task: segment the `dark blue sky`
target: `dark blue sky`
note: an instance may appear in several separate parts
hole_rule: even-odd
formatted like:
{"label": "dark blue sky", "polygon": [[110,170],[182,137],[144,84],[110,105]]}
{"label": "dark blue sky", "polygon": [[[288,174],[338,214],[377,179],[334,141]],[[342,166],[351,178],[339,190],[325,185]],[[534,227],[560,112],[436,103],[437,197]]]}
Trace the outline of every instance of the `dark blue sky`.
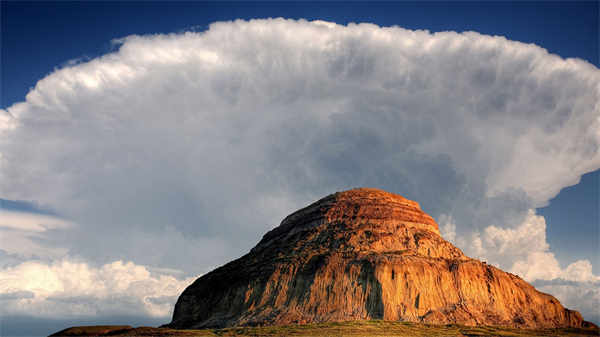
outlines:
{"label": "dark blue sky", "polygon": [[[559,261],[564,266],[579,259],[592,259],[591,261],[596,268],[600,262],[600,219],[599,215],[600,203],[599,193],[600,185],[600,169],[583,176],[580,183],[574,186],[563,189],[558,196],[552,199],[549,206],[538,209],[538,213],[545,217],[547,225],[547,238],[552,250],[556,254]],[[568,256],[570,260],[564,260]],[[599,272],[594,268],[595,273]]]}

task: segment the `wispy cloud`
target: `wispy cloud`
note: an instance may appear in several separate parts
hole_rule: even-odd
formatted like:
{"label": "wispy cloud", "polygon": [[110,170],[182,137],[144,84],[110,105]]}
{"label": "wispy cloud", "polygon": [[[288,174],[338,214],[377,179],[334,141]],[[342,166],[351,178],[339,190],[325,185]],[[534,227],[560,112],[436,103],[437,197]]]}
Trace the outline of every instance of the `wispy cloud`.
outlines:
{"label": "wispy cloud", "polygon": [[2,250],[7,254],[11,254],[25,258],[37,257],[52,258],[57,258],[63,256],[69,250],[65,247],[50,246],[42,244],[44,236],[48,231],[57,230],[65,230],[74,226],[69,221],[53,215],[27,212],[23,212],[4,210],[0,209],[0,236],[2,244]]}

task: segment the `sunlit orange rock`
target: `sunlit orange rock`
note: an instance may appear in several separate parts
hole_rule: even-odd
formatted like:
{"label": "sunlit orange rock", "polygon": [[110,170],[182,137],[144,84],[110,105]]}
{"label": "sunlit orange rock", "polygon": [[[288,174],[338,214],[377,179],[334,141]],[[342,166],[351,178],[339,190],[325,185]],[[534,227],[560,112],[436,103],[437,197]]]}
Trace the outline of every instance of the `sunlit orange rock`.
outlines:
{"label": "sunlit orange rock", "polygon": [[376,319],[422,322],[438,324],[495,325],[538,328],[547,327],[582,327],[583,321],[579,312],[566,309],[553,296],[540,292],[519,277],[466,256],[457,248],[441,237],[436,222],[420,209],[419,204],[395,194],[376,189],[360,188],[330,195],[286,217],[278,227],[268,232],[249,253],[199,278],[182,293],[176,304],[172,321],[168,326],[174,328],[194,328],[248,325],[266,325]]}

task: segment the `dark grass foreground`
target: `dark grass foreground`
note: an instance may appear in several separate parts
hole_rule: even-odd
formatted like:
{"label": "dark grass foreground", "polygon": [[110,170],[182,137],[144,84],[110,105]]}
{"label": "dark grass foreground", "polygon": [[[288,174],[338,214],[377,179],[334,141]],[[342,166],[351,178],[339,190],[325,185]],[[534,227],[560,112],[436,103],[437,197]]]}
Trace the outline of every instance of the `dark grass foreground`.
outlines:
{"label": "dark grass foreground", "polygon": [[599,327],[577,328],[543,329],[522,329],[491,327],[487,326],[471,327],[456,325],[435,325],[407,322],[384,321],[377,320],[373,321],[360,321],[297,325],[258,327],[245,327],[218,329],[190,330],[177,330],[165,328],[142,327],[134,328],[130,326],[90,326],[72,327],[53,334],[52,337],[61,336],[179,336],[183,337],[202,336],[266,336],[270,337],[297,336],[408,336],[492,336],[532,337],[545,336],[600,336],[600,331]]}

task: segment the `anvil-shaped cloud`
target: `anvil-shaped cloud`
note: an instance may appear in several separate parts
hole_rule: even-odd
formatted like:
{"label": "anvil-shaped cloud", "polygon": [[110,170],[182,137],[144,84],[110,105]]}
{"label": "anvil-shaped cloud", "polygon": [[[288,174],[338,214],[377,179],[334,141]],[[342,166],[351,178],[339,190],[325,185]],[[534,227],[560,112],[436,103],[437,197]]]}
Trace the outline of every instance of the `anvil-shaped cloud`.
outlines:
{"label": "anvil-shaped cloud", "polygon": [[[526,275],[536,275],[529,253],[505,245],[532,244],[531,250],[554,261],[557,270],[541,279],[562,278],[571,270],[585,269],[589,276],[584,282],[596,282],[588,260],[561,270],[545,242],[545,225],[532,210],[545,204],[563,188],[577,183],[583,174],[600,168],[600,70],[581,59],[563,59],[537,46],[471,32],[432,33],[366,24],[339,25],[318,21],[273,19],[213,23],[206,32],[127,37],[116,41],[119,50],[93,60],[59,69],[39,81],[22,102],[0,111],[0,198],[36,201],[77,225],[46,230],[36,244],[68,250],[68,254],[100,265],[126,259],[145,266],[177,268],[194,275],[242,254],[288,213],[331,192],[361,185],[382,188],[420,202],[424,210],[440,221],[443,229],[467,252]],[[23,294],[29,290],[15,286],[10,293]]]}

